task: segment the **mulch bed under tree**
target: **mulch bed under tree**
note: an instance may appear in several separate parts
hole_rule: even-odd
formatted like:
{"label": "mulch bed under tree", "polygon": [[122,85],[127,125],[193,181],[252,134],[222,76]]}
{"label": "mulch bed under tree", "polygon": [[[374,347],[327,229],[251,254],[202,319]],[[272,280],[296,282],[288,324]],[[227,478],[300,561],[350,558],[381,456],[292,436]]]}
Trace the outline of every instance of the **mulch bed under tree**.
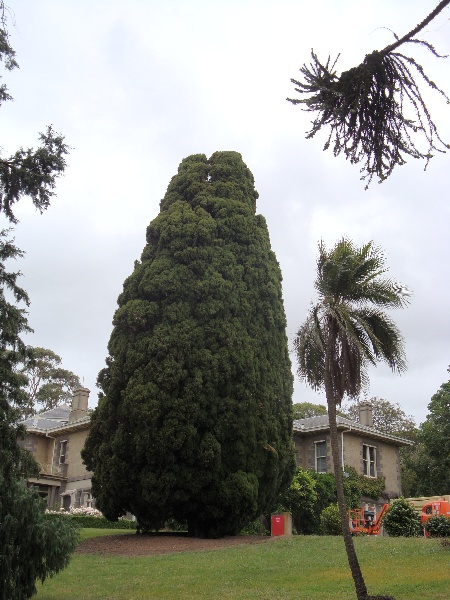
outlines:
{"label": "mulch bed under tree", "polygon": [[214,550],[245,545],[258,544],[269,542],[277,538],[266,536],[249,535],[237,536],[229,536],[218,539],[203,539],[191,537],[182,534],[162,533],[150,535],[138,535],[133,533],[98,537],[85,540],[80,543],[75,552],[77,554],[98,553],[107,555],[126,556],[145,556],[187,552],[197,552]]}

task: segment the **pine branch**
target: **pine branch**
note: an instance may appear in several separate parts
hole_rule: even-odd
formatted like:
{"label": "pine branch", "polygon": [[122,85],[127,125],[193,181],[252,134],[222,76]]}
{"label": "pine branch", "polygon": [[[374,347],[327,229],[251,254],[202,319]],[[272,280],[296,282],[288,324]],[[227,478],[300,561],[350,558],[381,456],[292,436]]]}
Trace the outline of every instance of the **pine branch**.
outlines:
{"label": "pine branch", "polygon": [[[344,72],[338,77],[334,69],[336,61],[331,65],[330,56],[324,66],[312,50],[312,63],[301,68],[304,81],[291,80],[296,86],[295,91],[308,97],[287,100],[294,104],[303,104],[306,111],[318,113],[306,138],[312,137],[325,126],[330,126],[331,130],[324,146],[325,151],[332,145],[334,156],[342,154],[354,164],[363,163],[361,170],[363,180],[367,180],[366,190],[375,174],[381,183],[391,174],[395,166],[405,164],[407,157],[426,160],[425,168],[435,152],[444,153],[450,146],[442,140],[427,108],[416,81],[417,75],[432,89],[441,94],[449,104],[450,98],[426,75],[422,66],[412,57],[393,51],[404,43],[414,43],[426,48],[436,57],[445,58],[437,53],[434,47],[426,41],[415,39],[414,35],[425,27],[450,1],[446,0],[439,4],[433,12],[413,30],[393,44],[380,51],[375,51],[367,55],[361,65]],[[423,151],[416,143],[416,138],[424,138],[429,147]],[[412,118],[404,112],[407,107],[412,108]]]}

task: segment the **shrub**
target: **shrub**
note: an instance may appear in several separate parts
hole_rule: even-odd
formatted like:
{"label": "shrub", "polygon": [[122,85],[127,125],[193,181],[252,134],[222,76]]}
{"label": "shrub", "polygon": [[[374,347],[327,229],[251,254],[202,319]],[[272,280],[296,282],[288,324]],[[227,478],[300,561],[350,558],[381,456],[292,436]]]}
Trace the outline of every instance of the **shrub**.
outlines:
{"label": "shrub", "polygon": [[179,522],[173,518],[169,518],[164,524],[164,528],[174,532],[185,532],[189,529],[186,522],[182,523]]}
{"label": "shrub", "polygon": [[342,531],[340,518],[338,504],[332,504],[324,509],[321,514],[320,520],[322,533],[325,535],[342,535]]}
{"label": "shrub", "polygon": [[269,535],[269,532],[265,525],[262,523],[260,519],[256,519],[250,523],[245,527],[241,530],[240,535]]}
{"label": "shrub", "polygon": [[33,596],[36,592],[36,580],[44,581],[66,567],[78,540],[78,533],[70,521],[59,515],[54,515],[49,519],[45,512],[44,504],[35,491],[27,488],[24,482],[11,479],[6,487],[0,485],[0,600],[24,600]]}
{"label": "shrub", "polygon": [[137,525],[136,521],[132,521],[127,519],[120,519],[117,521],[110,521],[105,518],[100,511],[95,509],[82,507],[80,508],[72,508],[71,506],[70,512],[47,510],[45,511],[47,520],[56,520],[60,518],[69,520],[73,526],[81,528],[117,529],[126,529],[135,530]]}
{"label": "shrub", "polygon": [[287,491],[279,496],[273,512],[291,512],[294,526],[298,534],[312,533],[312,528],[314,517],[314,510],[317,499],[317,494],[315,490],[315,482],[311,475],[311,472],[299,468],[294,476],[290,486]]}
{"label": "shrub", "polygon": [[434,515],[425,523],[424,528],[428,533],[432,537],[437,537],[450,538],[450,518],[445,515]]}
{"label": "shrub", "polygon": [[416,511],[412,505],[403,498],[398,499],[393,501],[383,519],[383,525],[387,533],[393,537],[414,537],[419,535],[420,527],[420,519]]}
{"label": "shrub", "polygon": [[98,510],[94,508],[88,507],[80,507],[76,508],[71,506],[68,512],[72,515],[85,516],[100,517],[98,518],[103,517],[103,514]]}
{"label": "shrub", "polygon": [[77,526],[83,528],[115,529],[125,529],[136,530],[136,521],[133,521],[125,519],[120,519],[117,521],[110,521],[103,517],[99,517],[84,515],[69,515],[71,522]]}

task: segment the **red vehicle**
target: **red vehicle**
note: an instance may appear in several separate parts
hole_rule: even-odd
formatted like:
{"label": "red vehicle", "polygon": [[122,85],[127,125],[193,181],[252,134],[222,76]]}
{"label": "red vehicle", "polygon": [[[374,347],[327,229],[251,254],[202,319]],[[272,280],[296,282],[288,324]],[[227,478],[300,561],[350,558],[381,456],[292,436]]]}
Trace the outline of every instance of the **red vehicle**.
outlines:
{"label": "red vehicle", "polygon": [[352,534],[363,533],[369,535],[376,535],[380,534],[382,519],[389,507],[389,504],[384,504],[377,516],[377,514],[375,505],[366,504],[364,508],[350,510],[348,511],[349,519],[349,526]]}
{"label": "red vehicle", "polygon": [[[434,501],[426,503],[422,508],[421,513],[421,522],[423,528],[425,524],[431,517],[437,515],[444,515],[450,518],[450,502],[444,500],[440,501]],[[430,537],[428,533],[424,527],[424,534],[426,538]]]}

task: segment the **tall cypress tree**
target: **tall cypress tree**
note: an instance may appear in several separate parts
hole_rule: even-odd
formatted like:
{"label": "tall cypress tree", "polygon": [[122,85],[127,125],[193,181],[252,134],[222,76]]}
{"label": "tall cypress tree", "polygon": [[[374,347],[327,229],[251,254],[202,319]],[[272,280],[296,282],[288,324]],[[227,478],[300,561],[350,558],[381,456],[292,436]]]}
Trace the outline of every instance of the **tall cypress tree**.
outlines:
{"label": "tall cypress tree", "polygon": [[147,228],[147,244],[131,276],[126,279],[113,322],[106,368],[98,376],[102,391],[82,457],[93,474],[93,492],[99,507],[112,520],[129,511],[136,515],[142,530],[159,529],[169,516],[187,524],[191,535],[211,537],[235,534],[249,521],[269,508],[279,492],[289,484],[293,473],[292,418],[292,377],[286,337],[280,268],[271,249],[265,218],[255,214],[257,194],[251,173],[237,152],[217,152],[208,160],[205,155],[193,155],[183,160],[162,201],[159,214]]}

